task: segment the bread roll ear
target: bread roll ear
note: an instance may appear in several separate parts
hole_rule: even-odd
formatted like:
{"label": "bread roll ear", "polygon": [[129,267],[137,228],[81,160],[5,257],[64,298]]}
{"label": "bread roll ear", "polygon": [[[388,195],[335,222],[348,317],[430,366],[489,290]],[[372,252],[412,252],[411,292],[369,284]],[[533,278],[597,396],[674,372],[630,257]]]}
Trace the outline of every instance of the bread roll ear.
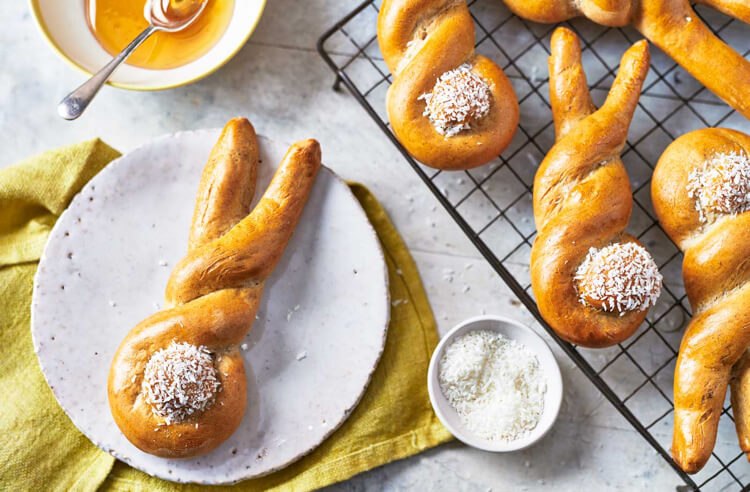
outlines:
{"label": "bread roll ear", "polygon": [[254,128],[246,118],[234,118],[226,124],[216,144],[212,150],[202,175],[196,199],[189,240],[189,251],[220,237],[249,213],[255,190],[259,155],[258,143]]}
{"label": "bread roll ear", "polygon": [[[634,19],[634,25],[640,32],[674,60],[707,88],[746,117],[750,118],[750,62],[716,36],[694,11],[688,0],[644,0]],[[747,22],[750,18],[750,9],[747,2],[716,0],[709,0],[704,3]]]}
{"label": "bread roll ear", "polygon": [[[608,26],[619,27],[631,24],[649,40],[667,54],[707,88],[746,117],[750,118],[750,62],[716,36],[694,11],[689,0],[504,0],[509,8],[519,16],[536,22],[551,23],[562,22],[578,16],[584,16],[597,23]],[[740,21],[750,23],[750,3],[746,0],[699,0],[695,3],[704,4]]]}
{"label": "bread roll ear", "polygon": [[551,55],[549,59],[550,87],[551,104],[557,140],[562,139],[579,121],[593,113],[596,109],[591,98],[586,77],[581,60],[581,52],[580,43],[574,33],[568,29],[556,29],[552,36],[551,43]]}
{"label": "bread roll ear", "polygon": [[750,460],[750,353],[746,350],[740,359],[733,368],[731,379],[731,405],[740,447],[742,451],[748,455],[748,460]]}
{"label": "bread roll ear", "polygon": [[268,188],[252,212],[221,236],[193,250],[175,266],[167,285],[166,300],[173,305],[182,304],[212,292],[223,289],[247,287],[264,281],[271,273],[280,259],[301,215],[321,164],[320,146],[316,140],[305,140],[292,145],[285,155]]}
{"label": "bread roll ear", "polygon": [[717,10],[728,16],[747,23],[750,23],[750,4],[745,0],[696,0],[695,4],[702,4],[708,6]]}
{"label": "bread roll ear", "polygon": [[622,56],[618,72],[602,109],[606,110],[611,107],[613,111],[617,111],[630,122],[636,109],[640,96],[640,92],[649,70],[650,56],[648,44],[644,39],[632,45]]}

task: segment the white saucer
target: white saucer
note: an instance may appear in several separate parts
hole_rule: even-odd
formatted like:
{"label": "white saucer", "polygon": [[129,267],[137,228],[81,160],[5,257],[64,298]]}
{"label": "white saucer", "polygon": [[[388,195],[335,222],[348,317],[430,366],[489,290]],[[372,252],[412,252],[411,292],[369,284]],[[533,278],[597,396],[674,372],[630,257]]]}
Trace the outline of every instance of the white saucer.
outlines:
{"label": "white saucer", "polygon": [[[36,277],[32,305],[32,331],[35,349],[47,380],[58,401],[75,425],[99,447],[142,471],[171,481],[222,484],[260,476],[284,467],[314,449],[347,418],[362,396],[384,348],[390,307],[386,264],[376,235],[348,186],[327,168],[322,168],[308,203],[286,253],[267,283],[259,316],[247,338],[248,409],[240,429],[213,453],[198,458],[169,460],[142,453],[125,439],[112,419],[107,402],[106,383],[111,358],[123,337],[134,325],[160,308],[168,274],[187,249],[187,237],[199,176],[219,131],[205,130],[162,137],[116,160],[88,183],[57,222],[42,257]],[[287,148],[261,137],[261,167],[256,196],[257,201]]]}

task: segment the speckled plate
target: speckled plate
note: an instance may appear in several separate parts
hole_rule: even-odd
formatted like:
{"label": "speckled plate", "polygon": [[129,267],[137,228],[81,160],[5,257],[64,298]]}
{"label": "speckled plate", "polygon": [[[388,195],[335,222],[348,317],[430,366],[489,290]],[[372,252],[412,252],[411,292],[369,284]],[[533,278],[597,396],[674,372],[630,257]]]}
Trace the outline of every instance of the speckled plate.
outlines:
{"label": "speckled plate", "polygon": [[[278,470],[310,452],[346,420],[364,392],[383,350],[389,316],[389,299],[385,261],[374,230],[346,184],[327,168],[322,168],[303,215],[282,260],[267,283],[259,317],[243,345],[248,379],[248,407],[244,420],[233,436],[212,453],[193,459],[163,459],[141,452],[127,441],[112,420],[107,401],[106,382],[111,359],[122,338],[136,323],[160,309],[170,268],[186,253],[189,225],[200,174],[219,131],[207,130],[162,137],[118,159],[88,183],[55,225],[39,265],[32,303],[32,330],[35,349],[46,378],[61,406],[79,429],[99,447],[144,472],[172,481],[220,484],[256,477]],[[265,188],[287,148],[261,136],[261,164],[256,201]]]}

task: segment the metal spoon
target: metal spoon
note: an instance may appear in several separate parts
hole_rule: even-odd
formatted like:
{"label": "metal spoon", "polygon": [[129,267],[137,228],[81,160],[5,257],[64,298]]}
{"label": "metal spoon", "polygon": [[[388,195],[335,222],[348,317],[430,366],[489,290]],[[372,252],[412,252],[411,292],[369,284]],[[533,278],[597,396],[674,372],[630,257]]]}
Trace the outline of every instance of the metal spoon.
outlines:
{"label": "metal spoon", "polygon": [[63,99],[57,107],[58,113],[61,117],[67,120],[74,120],[82,114],[96,95],[112,74],[125,59],[152,34],[157,31],[170,32],[177,32],[186,28],[198,18],[205,8],[207,0],[146,0],[144,8],[144,16],[150,25],[142,32],[114,58],[88,80]]}

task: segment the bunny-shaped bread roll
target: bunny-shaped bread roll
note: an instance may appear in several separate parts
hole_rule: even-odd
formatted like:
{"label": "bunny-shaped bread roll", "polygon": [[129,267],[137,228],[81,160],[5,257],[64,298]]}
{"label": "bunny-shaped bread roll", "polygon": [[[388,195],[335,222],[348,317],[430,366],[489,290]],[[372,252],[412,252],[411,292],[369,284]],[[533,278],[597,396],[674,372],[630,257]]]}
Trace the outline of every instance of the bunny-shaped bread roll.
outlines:
{"label": "bunny-shaped bread roll", "polygon": [[465,0],[383,0],[378,19],[378,41],[386,63],[393,76],[393,83],[388,91],[386,105],[392,128],[398,139],[410,154],[428,166],[450,170],[473,168],[494,159],[508,146],[518,125],[519,113],[518,103],[512,85],[500,67],[487,58],[474,52],[474,25]]}
{"label": "bunny-shaped bread roll", "polygon": [[625,144],[629,126],[649,64],[648,47],[646,41],[638,42],[623,55],[618,75],[603,106],[597,110],[592,103],[581,61],[580,43],[574,33],[566,28],[558,28],[552,36],[550,67],[550,89],[556,141],[536,173],[533,190],[534,215],[538,233],[531,251],[532,286],[540,312],[556,333],[569,342],[589,347],[601,347],[613,345],[629,337],[644,320],[649,307],[655,303],[661,288],[661,276],[651,256],[636,239],[625,232],[632,210],[632,197],[629,179],[619,155]]}
{"label": "bunny-shaped bread roll", "polygon": [[733,410],[741,447],[746,453],[750,452],[750,361],[746,352],[750,345],[750,195],[750,136],[733,130],[710,128],[691,132],[675,140],[663,153],[654,171],[651,190],[654,209],[664,230],[684,253],[683,274],[686,292],[693,311],[693,317],[682,339],[674,376],[674,429],[672,453],[675,460],[687,473],[696,473],[707,463],[713,450],[728,385],[731,380]]}
{"label": "bunny-shaped bread roll", "polygon": [[265,282],[281,257],[301,215],[321,164],[320,147],[314,139],[298,142],[290,148],[260,201],[251,212],[259,154],[255,130],[245,118],[236,118],[227,124],[203,171],[194,212],[187,254],[175,267],[168,281],[165,308],[141,322],[125,337],[114,357],[109,374],[108,392],[111,411],[115,421],[126,437],[141,450],[162,457],[188,457],[209,452],[228,438],[240,424],[246,407],[246,382],[243,361],[239,346],[254,321]]}

